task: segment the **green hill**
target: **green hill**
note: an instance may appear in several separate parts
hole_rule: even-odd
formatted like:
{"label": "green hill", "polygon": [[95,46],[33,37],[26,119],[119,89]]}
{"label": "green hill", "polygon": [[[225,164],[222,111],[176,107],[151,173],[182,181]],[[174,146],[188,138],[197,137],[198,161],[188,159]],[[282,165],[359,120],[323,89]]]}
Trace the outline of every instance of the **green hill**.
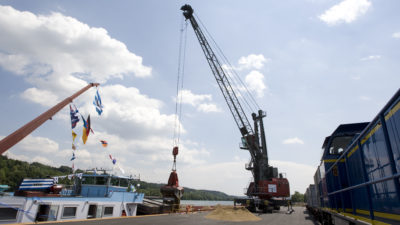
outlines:
{"label": "green hill", "polygon": [[[223,192],[206,190],[198,190],[186,187],[184,187],[184,194],[182,198],[182,200],[215,200],[213,201],[220,200],[233,200],[234,196],[231,196],[224,193]],[[140,186],[138,189],[139,192],[142,192],[146,194],[144,195],[151,196],[161,196],[160,191],[160,187],[166,185],[164,184],[150,183],[142,181],[140,181]]]}
{"label": "green hill", "polygon": [[[8,185],[11,187],[9,191],[15,191],[18,187],[21,182],[24,178],[43,178],[55,176],[60,176],[70,174],[72,173],[72,168],[65,166],[61,166],[57,168],[41,164],[36,162],[32,163],[11,159],[9,159],[5,156],[0,156],[0,184]],[[182,200],[233,200],[234,196],[230,196],[222,192],[205,190],[198,190],[185,187],[185,191]],[[160,191],[159,192],[161,186],[166,185],[164,184],[151,183],[143,181],[140,181],[140,186],[137,191],[144,193],[149,196],[161,196]],[[82,172],[80,169],[76,172]],[[64,182],[68,182],[67,178]]]}

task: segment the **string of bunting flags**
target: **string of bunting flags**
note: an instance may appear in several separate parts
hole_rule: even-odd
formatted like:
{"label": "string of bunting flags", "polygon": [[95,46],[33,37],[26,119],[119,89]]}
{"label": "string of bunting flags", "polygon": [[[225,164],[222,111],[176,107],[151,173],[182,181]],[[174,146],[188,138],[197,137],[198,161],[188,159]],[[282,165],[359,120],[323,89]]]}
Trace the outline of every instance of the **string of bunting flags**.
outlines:
{"label": "string of bunting flags", "polygon": [[59,179],[63,179],[68,178],[70,180],[75,177],[79,177],[77,178],[82,179],[82,177],[83,173],[79,173],[75,174],[71,174],[62,176],[51,177],[53,178],[55,184],[57,184],[59,180]]}
{"label": "string of bunting flags", "polygon": [[[77,159],[75,152],[79,146],[78,142],[76,138],[79,132],[76,131],[78,122],[79,123],[81,119],[83,123],[82,134],[81,138],[84,145],[86,143],[90,133],[94,134],[90,118],[90,113],[85,121],[85,118],[79,111],[75,104],[72,103],[69,105],[70,109],[71,126],[72,134],[72,156],[70,160],[72,163],[72,168],[74,173],[74,160]],[[101,116],[104,107],[99,93],[98,86],[96,92],[94,99],[93,104],[98,115]],[[111,157],[111,154],[108,154],[114,166],[117,166],[124,175],[124,170],[116,164],[116,159]],[[108,142],[104,140],[99,140],[102,146],[106,148],[108,146]]]}

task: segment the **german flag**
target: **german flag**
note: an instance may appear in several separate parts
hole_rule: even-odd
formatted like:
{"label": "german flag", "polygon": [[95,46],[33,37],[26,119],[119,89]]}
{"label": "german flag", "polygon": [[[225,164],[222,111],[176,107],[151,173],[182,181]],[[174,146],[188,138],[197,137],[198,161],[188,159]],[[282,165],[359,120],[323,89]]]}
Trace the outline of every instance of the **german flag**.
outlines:
{"label": "german flag", "polygon": [[100,140],[100,141],[103,146],[103,147],[107,147],[108,144],[107,141],[103,140]]}

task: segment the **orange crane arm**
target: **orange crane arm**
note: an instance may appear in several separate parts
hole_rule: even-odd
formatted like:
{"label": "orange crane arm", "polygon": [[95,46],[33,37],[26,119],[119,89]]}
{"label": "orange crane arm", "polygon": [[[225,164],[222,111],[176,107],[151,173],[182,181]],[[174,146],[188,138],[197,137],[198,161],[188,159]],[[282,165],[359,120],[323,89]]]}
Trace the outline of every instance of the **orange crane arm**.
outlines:
{"label": "orange crane arm", "polygon": [[51,119],[54,115],[71,102],[77,97],[86,91],[90,88],[94,86],[98,87],[99,83],[90,83],[85,87],[71,96],[58,103],[58,104],[23,126],[17,130],[0,141],[0,155],[6,151],[24,138],[40,126],[49,119]]}

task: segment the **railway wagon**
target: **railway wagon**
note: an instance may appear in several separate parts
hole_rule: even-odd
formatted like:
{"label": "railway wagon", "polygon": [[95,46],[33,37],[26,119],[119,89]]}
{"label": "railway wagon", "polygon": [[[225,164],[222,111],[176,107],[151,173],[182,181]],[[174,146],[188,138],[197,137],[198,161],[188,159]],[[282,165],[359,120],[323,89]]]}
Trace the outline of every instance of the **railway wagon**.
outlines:
{"label": "railway wagon", "polygon": [[[365,224],[365,222],[372,224],[400,224],[400,96],[400,88],[372,121],[367,123],[342,124],[329,136],[325,140],[322,147],[323,151],[321,162],[317,169],[314,178],[315,191],[311,191],[312,187],[310,184],[307,198],[315,198],[318,202],[307,202],[307,208],[323,224]],[[315,195],[310,197],[308,195]]]}

